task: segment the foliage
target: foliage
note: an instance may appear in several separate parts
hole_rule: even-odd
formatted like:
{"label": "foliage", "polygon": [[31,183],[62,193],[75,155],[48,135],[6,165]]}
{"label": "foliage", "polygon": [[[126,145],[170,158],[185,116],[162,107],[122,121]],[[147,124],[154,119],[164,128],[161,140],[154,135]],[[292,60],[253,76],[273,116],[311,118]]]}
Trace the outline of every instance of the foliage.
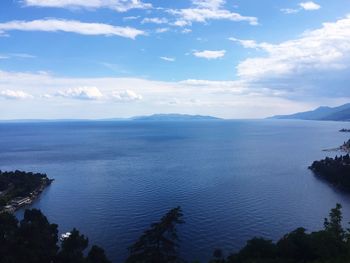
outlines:
{"label": "foliage", "polygon": [[[107,258],[103,249],[93,245],[88,253],[84,253],[88,246],[88,239],[77,230],[73,229],[69,238],[65,239],[59,248],[57,225],[49,223],[48,219],[38,210],[25,210],[24,218],[19,222],[13,215],[6,213],[0,214],[0,263],[20,263],[24,262],[35,263],[112,263]],[[324,220],[324,228],[319,231],[309,233],[303,228],[299,228],[285,235],[276,242],[257,237],[250,240],[241,250],[226,257],[220,249],[216,249],[213,254],[213,258],[209,263],[346,263],[350,262],[350,230],[342,228],[342,206],[338,204],[329,212],[329,217]],[[176,232],[177,225],[183,223],[181,207],[170,210],[158,223],[153,223],[129,249],[130,254],[125,263],[156,263],[183,262],[178,255],[178,236]]]}
{"label": "foliage", "polygon": [[173,262],[177,262],[181,261],[179,258],[177,249],[178,245],[178,237],[176,231],[176,225],[184,223],[181,216],[183,216],[180,206],[169,211],[159,222],[151,224],[150,229],[146,230],[136,243],[132,245],[129,249],[130,254],[126,262],[129,263],[154,263]]}
{"label": "foliage", "polygon": [[92,247],[87,257],[84,256],[84,251],[88,245],[88,240],[75,229],[73,229],[71,236],[62,242],[61,249],[58,245],[58,226],[55,224],[50,224],[46,217],[37,209],[25,210],[23,221],[18,222],[14,215],[7,213],[0,213],[0,263],[65,263],[110,263],[106,257],[103,250],[96,246]]}
{"label": "foliage", "polygon": [[0,190],[2,193],[0,196],[0,208],[6,204],[10,200],[16,197],[20,197],[29,196],[29,194],[39,188],[42,184],[44,180],[47,184],[49,181],[46,174],[35,173],[27,172],[23,172],[17,170],[13,172],[4,172],[0,171]]}
{"label": "foliage", "polygon": [[332,158],[327,157],[323,160],[313,162],[313,163],[309,168],[317,175],[323,178],[331,183],[341,187],[347,190],[350,190],[350,158],[349,154],[343,156]]}
{"label": "foliage", "polygon": [[342,226],[342,220],[341,205],[337,204],[335,208],[330,211],[329,218],[325,219],[324,225],[324,229],[320,231],[309,233],[303,228],[299,228],[287,234],[275,243],[270,240],[259,238],[254,238],[248,241],[246,246],[238,252],[227,257],[226,260],[219,262],[230,263],[316,263],[346,263],[350,262],[350,234],[349,230],[345,231]]}

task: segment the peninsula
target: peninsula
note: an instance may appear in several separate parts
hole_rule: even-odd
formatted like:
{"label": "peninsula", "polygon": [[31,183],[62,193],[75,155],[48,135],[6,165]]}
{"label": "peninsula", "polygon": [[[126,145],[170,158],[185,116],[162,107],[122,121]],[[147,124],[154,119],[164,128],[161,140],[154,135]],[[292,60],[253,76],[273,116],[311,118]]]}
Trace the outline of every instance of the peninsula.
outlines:
{"label": "peninsula", "polygon": [[348,153],[346,155],[333,158],[326,157],[325,159],[318,161],[314,161],[313,164],[308,168],[314,172],[314,174],[322,178],[338,187],[339,187],[345,190],[350,191],[350,157]]}
{"label": "peninsula", "polygon": [[13,212],[20,208],[33,202],[48,185],[50,185],[53,180],[48,178],[46,174],[26,172],[15,170],[17,171],[11,172],[4,172],[0,171],[0,212]]}

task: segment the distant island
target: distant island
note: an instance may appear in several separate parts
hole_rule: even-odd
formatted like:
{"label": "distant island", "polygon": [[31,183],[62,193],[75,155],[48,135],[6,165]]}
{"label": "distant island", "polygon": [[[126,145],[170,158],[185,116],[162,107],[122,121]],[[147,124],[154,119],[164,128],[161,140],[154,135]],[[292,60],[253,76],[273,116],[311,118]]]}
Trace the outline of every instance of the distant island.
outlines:
{"label": "distant island", "polygon": [[340,132],[350,132],[350,129],[346,129],[344,128],[340,130],[338,131]]}
{"label": "distant island", "polygon": [[213,121],[224,120],[217,117],[201,115],[180,114],[174,113],[169,114],[157,114],[142,116],[138,116],[127,118],[113,118],[91,119],[22,119],[4,120],[0,120],[0,122],[5,123],[27,123],[25,122],[31,123],[35,122],[39,123],[62,122],[106,122],[129,121],[182,121],[180,122],[187,121]]}
{"label": "distant island", "polygon": [[290,115],[279,115],[268,118],[271,119],[290,119],[311,120],[336,121],[350,121],[350,103],[341,106],[335,107],[327,107],[323,106],[316,109],[312,111],[297,113]]}
{"label": "distant island", "polygon": [[214,121],[221,120],[220,118],[209,116],[196,115],[178,114],[153,114],[155,115],[145,116],[141,116],[130,118],[131,120],[136,121]]}
{"label": "distant island", "polygon": [[20,171],[8,172],[4,172],[0,171],[0,212],[13,212],[20,208],[24,206],[32,203],[48,185],[50,185],[53,180],[48,178],[46,174],[25,172]]}

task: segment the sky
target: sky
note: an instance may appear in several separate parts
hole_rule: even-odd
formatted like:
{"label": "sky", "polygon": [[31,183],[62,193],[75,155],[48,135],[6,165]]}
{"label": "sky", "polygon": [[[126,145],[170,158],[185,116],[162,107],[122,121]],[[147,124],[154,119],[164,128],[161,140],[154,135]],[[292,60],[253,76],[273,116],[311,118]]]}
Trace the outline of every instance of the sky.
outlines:
{"label": "sky", "polygon": [[308,110],[323,105],[334,106],[350,102],[350,0],[263,0],[46,0],[0,0],[0,119],[89,119],[126,117],[159,113],[175,113],[208,115],[237,119],[261,118],[277,114],[285,114]]}

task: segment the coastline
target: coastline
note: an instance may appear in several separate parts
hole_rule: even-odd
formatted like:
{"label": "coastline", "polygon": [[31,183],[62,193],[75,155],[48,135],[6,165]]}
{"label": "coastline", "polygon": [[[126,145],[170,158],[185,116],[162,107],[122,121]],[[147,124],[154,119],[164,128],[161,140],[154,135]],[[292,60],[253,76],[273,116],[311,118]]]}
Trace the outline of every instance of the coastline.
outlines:
{"label": "coastline", "polygon": [[350,153],[350,140],[347,140],[349,141],[343,143],[343,145],[339,146],[340,147],[329,149],[325,149],[321,151],[329,152],[336,151],[341,151],[345,153]]}
{"label": "coastline", "polygon": [[0,211],[0,213],[5,213],[5,212],[9,213],[13,213],[22,208],[33,203],[48,186],[50,186],[54,179],[44,178],[42,178],[42,181],[40,185],[33,191],[28,195],[23,197],[19,196],[15,197],[8,201],[7,205],[3,207]]}

